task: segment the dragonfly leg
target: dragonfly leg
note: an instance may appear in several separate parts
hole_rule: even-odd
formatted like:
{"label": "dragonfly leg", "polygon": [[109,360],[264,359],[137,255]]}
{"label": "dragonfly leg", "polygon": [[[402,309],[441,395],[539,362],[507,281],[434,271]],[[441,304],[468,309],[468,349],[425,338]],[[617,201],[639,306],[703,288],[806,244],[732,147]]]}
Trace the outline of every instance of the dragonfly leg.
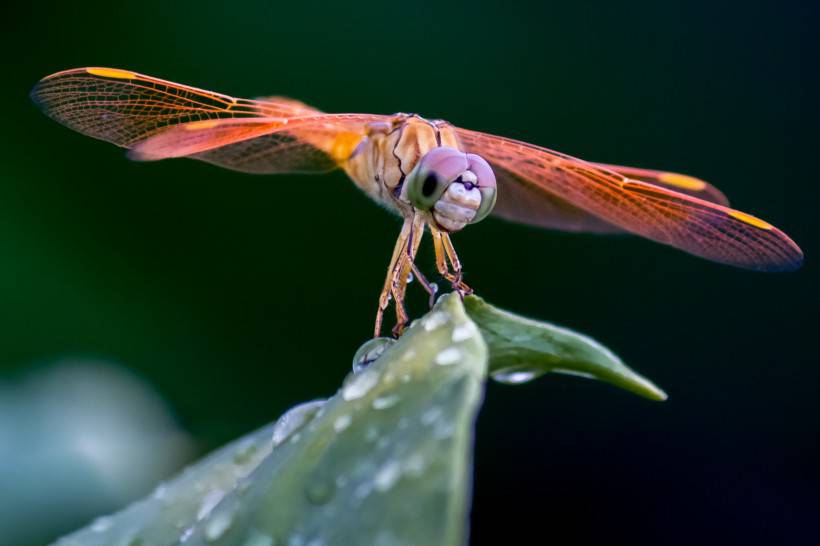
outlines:
{"label": "dragonfly leg", "polygon": [[[442,276],[451,283],[453,289],[464,295],[470,294],[474,291],[463,281],[463,275],[461,265],[448,234],[442,232],[436,229],[431,226],[431,231],[433,238],[437,269]],[[451,264],[453,271],[449,270]]]}
{"label": "dragonfly leg", "polygon": [[380,337],[384,313],[387,308],[392,297],[398,265],[400,260],[403,260],[412,224],[411,220],[405,220],[402,229],[396,242],[383,287],[380,295],[374,330],[374,337]]}
{"label": "dragonfly leg", "polygon": [[430,308],[432,308],[435,302],[435,298],[438,289],[437,285],[430,283],[415,263],[413,261],[412,266],[412,271],[414,275],[425,290],[428,293],[429,297],[428,303]]}
{"label": "dragonfly leg", "polygon": [[454,288],[455,288],[464,295],[468,295],[473,293],[473,291],[463,280],[463,270],[460,261],[448,233],[442,233],[442,240],[446,254],[454,270],[455,280]]}
{"label": "dragonfly leg", "polygon": [[401,335],[409,318],[404,305],[404,300],[410,273],[415,266],[414,262],[424,231],[424,222],[417,213],[411,223],[403,254],[399,259],[395,269],[391,291],[393,296],[396,314],[396,323],[393,329],[393,334],[396,338]]}
{"label": "dragonfly leg", "polygon": [[[435,302],[435,297],[438,289],[436,285],[430,283],[415,262],[415,258],[424,233],[424,223],[419,221],[418,225],[418,229],[415,229],[415,225],[410,237],[411,244],[407,248],[407,255],[410,266],[410,271],[415,276],[419,283],[429,295],[429,306],[432,307]],[[417,214],[413,222],[420,220]]]}
{"label": "dragonfly leg", "polygon": [[380,337],[383,323],[384,313],[392,299],[394,303],[396,314],[396,324],[393,330],[393,334],[398,337],[402,332],[409,318],[404,305],[404,299],[409,275],[414,267],[414,260],[419,247],[424,228],[424,222],[418,214],[411,219],[406,219],[396,242],[383,287],[379,300],[374,330],[374,337]]}

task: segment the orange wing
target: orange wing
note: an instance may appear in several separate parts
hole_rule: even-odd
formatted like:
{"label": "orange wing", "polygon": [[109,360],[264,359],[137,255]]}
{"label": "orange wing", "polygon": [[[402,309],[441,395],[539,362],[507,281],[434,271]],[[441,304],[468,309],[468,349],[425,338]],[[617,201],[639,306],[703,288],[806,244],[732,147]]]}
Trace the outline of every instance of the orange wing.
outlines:
{"label": "orange wing", "polygon": [[[619,174],[615,169],[629,172],[630,168],[597,165],[543,148],[522,142],[459,128],[458,133],[467,151],[483,156],[499,173],[499,213],[503,218],[539,225],[553,224],[554,228],[573,220],[577,231],[596,226],[605,228],[590,231],[606,231],[607,225],[620,228],[714,261],[751,269],[770,271],[794,270],[802,264],[803,255],[798,246],[779,229],[755,217],[719,204]],[[545,216],[558,210],[559,220],[539,222],[539,209]],[[640,172],[650,180],[659,172],[631,169],[632,173]],[[501,205],[506,193],[509,200]]]}
{"label": "orange wing", "polygon": [[134,145],[129,153],[130,158],[138,160],[156,160],[178,157],[188,157],[205,161],[222,167],[244,172],[264,174],[292,172],[325,172],[336,168],[348,159],[365,134],[366,125],[371,122],[387,119],[387,117],[363,114],[321,114],[312,116],[285,118],[228,119],[188,123],[168,128],[163,132]]}
{"label": "orange wing", "polygon": [[298,101],[281,97],[256,100],[238,98],[178,84],[125,70],[92,67],[64,71],[45,78],[34,87],[31,96],[47,115],[78,132],[131,149],[130,157],[140,160],[152,160],[170,157],[191,157],[236,170],[261,173],[286,172],[323,172],[334,168],[349,155],[364,135],[366,122],[385,120],[385,116],[324,114]]}
{"label": "orange wing", "polygon": [[707,182],[691,176],[677,173],[624,166],[596,163],[592,164],[601,169],[615,172],[627,178],[646,182],[721,205],[728,206],[729,202],[725,195],[717,188]]}

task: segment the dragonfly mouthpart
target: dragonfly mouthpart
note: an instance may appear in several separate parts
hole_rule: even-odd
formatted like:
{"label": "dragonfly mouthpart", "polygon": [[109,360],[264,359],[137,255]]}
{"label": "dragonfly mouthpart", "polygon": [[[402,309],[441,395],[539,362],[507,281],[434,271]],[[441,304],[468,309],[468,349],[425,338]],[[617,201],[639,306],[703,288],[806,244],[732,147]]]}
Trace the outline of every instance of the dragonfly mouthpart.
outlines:
{"label": "dragonfly mouthpart", "polygon": [[481,204],[482,196],[478,187],[469,182],[470,189],[462,182],[455,181],[450,183],[446,190],[433,207],[432,215],[439,226],[449,232],[458,231],[473,221]]}

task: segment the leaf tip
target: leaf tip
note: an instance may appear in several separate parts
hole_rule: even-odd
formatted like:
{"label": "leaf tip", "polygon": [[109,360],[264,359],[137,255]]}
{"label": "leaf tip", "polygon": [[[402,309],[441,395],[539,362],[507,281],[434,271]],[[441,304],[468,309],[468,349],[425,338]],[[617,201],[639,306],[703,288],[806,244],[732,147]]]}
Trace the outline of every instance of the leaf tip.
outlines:
{"label": "leaf tip", "polygon": [[650,400],[661,402],[668,400],[668,395],[664,390],[660,388],[651,381],[641,376],[636,376],[634,380],[635,387],[634,392],[641,395]]}

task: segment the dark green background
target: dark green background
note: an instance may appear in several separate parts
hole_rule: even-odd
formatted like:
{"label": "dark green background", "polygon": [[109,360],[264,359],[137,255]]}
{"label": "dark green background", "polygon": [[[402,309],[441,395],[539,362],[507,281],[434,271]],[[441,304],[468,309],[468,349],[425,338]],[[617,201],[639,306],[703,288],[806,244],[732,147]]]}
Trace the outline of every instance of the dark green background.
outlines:
{"label": "dark green background", "polygon": [[[96,354],[124,363],[158,388],[205,451],[271,420],[294,403],[334,392],[356,347],[370,334],[378,291],[400,222],[369,202],[343,175],[252,177],[185,160],[146,164],[130,163],[119,149],[70,132],[39,114],[26,95],[41,76],[63,69],[90,65],[120,67],[239,96],[286,94],[331,112],[418,112],[466,127],[523,139],[588,159],[685,171],[715,182],[739,208],[771,221],[798,241],[808,258],[796,274],[766,275],[715,265],[637,238],[583,236],[541,231],[491,219],[454,236],[470,283],[485,299],[511,310],[578,329],[599,339],[670,392],[668,403],[650,403],[601,384],[553,376],[521,387],[490,385],[478,425],[472,543],[490,545],[501,531],[512,543],[801,544],[819,536],[817,309],[817,98],[816,13],[810,2],[695,2],[432,4],[372,1],[351,3],[199,2],[31,2],[6,9],[4,31],[2,183],[0,199],[0,379],[23,374],[34,364],[68,354]],[[414,312],[423,310],[423,295],[411,289]],[[419,263],[433,271],[428,248]]]}

